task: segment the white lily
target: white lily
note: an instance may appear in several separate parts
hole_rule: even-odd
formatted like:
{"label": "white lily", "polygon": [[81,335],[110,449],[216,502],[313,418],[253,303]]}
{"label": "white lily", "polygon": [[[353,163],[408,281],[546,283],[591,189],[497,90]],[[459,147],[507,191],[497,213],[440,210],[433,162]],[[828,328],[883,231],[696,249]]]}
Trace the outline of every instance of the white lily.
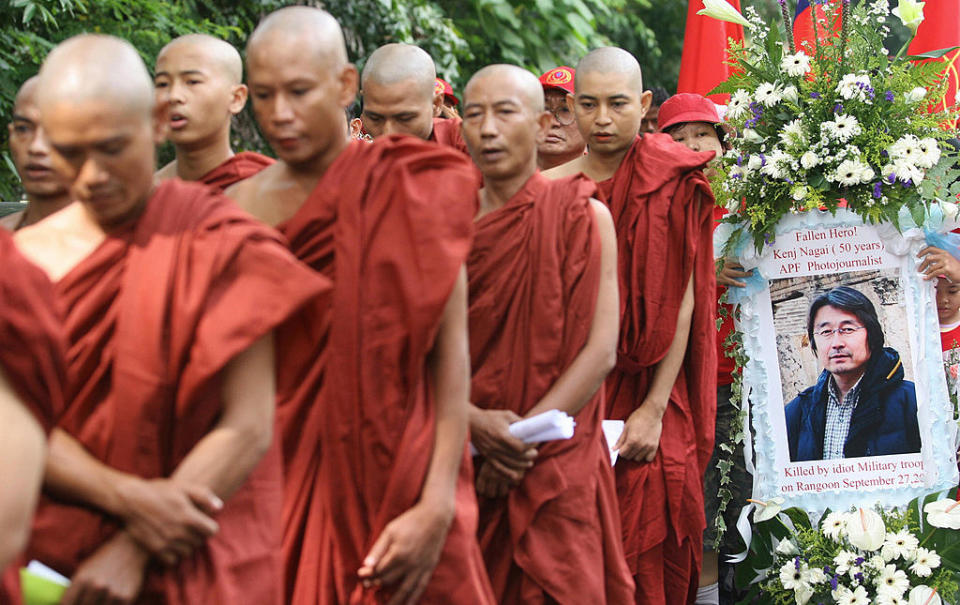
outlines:
{"label": "white lily", "polygon": [[915,0],[899,0],[898,6],[892,10],[892,13],[900,19],[903,24],[910,29],[914,36],[917,34],[918,27],[924,19],[923,11],[925,2],[918,2]]}
{"label": "white lily", "polygon": [[705,7],[696,13],[702,15],[723,21],[739,24],[746,27],[750,27],[750,23],[744,18],[740,12],[725,0],[702,0]]}
{"label": "white lily", "polygon": [[927,515],[927,522],[936,527],[954,529],[960,529],[960,507],[957,502],[950,498],[947,498],[924,505],[924,511]]}
{"label": "white lily", "polygon": [[847,532],[850,543],[861,550],[868,551],[875,551],[883,545],[886,535],[885,525],[882,517],[874,511],[861,508],[849,514],[847,524]]}
{"label": "white lily", "polygon": [[778,515],[781,509],[785,499],[777,497],[764,501],[749,499],[747,501],[756,505],[756,509],[754,513],[754,522],[757,523],[769,520]]}

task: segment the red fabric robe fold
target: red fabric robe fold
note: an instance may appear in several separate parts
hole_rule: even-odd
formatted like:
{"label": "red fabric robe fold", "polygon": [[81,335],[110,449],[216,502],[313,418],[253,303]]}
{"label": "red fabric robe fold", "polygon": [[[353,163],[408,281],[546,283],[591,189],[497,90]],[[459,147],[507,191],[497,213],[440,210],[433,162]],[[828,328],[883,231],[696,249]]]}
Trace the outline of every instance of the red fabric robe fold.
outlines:
{"label": "red fabric robe fold", "polygon": [[[328,295],[330,284],[290,256],[278,234],[240,211],[230,200],[202,185],[170,179],[158,187],[136,222],[112,234],[55,285],[58,301],[67,312],[69,404],[58,426],[80,441],[90,454],[113,468],[147,478],[168,477],[200,439],[216,426],[222,407],[220,371],[234,358],[308,301]],[[189,558],[172,568],[151,567],[138,603],[193,604],[202,603],[281,603],[280,523],[282,485],[279,442],[275,440],[267,455],[216,517],[220,530]],[[92,509],[43,496],[39,505],[27,554],[68,576],[119,528],[116,520]],[[2,602],[16,602],[9,593]]]}
{"label": "red fabric robe fold", "polygon": [[[503,207],[480,218],[468,263],[470,340],[473,377],[471,400],[484,409],[508,409],[522,416],[531,410],[569,367],[585,345],[592,326],[601,273],[601,241],[589,201],[597,186],[583,175],[551,181],[537,173]],[[542,444],[534,466],[506,498],[480,499],[480,543],[499,604],[531,605],[549,603],[580,605],[585,603],[617,605],[633,601],[634,585],[624,558],[613,473],[601,425],[604,413],[602,387],[576,416],[576,430],[573,439]]]}
{"label": "red fabric robe fold", "polygon": [[0,355],[0,368],[23,404],[32,412],[45,431],[49,431],[63,409],[66,373],[65,360],[66,343],[61,314],[55,304],[52,284],[42,270],[31,263],[18,252],[10,234],[0,228]]}
{"label": "red fabric robe fold", "polygon": [[[411,137],[383,137],[371,143],[353,142],[328,169],[297,214],[279,226],[298,258],[335,282],[332,309],[308,306],[278,332],[279,363],[278,402],[283,430],[285,471],[284,550],[288,602],[296,604],[385,604],[391,591],[361,588],[355,572],[385,525],[418,502],[433,448],[435,412],[426,362],[447,300],[470,247],[477,186],[475,171],[465,156]],[[472,483],[472,468],[465,448],[457,489],[456,514],[438,564],[421,603],[493,603],[475,533],[477,509]]]}
{"label": "red fabric robe fold", "polygon": [[255,152],[245,151],[236,154],[200,178],[199,182],[215,187],[222,192],[234,184],[253,176],[265,168],[275,163],[274,159]]}
{"label": "red fabric robe fold", "polygon": [[434,127],[429,140],[457,150],[469,156],[469,152],[461,133],[462,119],[458,118],[433,118]]}
{"label": "red fabric robe fold", "polygon": [[625,420],[643,402],[654,375],[656,364],[664,358],[675,334],[680,305],[690,276],[694,276],[696,296],[686,355],[663,417],[660,445],[654,462],[640,463],[619,459],[615,467],[627,562],[637,581],[637,603],[682,603],[691,589],[696,590],[705,524],[701,481],[714,444],[716,392],[715,272],[712,247],[714,198],[701,169],[713,156],[713,152],[693,152],[662,133],[637,138],[612,178],[599,184],[614,218],[618,239],[618,265],[621,305],[621,323],[617,365],[607,379],[608,417]]}

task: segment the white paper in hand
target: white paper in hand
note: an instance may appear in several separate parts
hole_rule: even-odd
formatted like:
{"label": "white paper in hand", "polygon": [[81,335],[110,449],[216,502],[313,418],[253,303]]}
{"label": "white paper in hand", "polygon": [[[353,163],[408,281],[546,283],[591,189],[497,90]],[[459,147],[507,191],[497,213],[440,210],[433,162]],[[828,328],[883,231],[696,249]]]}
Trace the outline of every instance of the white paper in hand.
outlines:
{"label": "white paper in hand", "polygon": [[[537,443],[549,441],[569,439],[573,437],[575,430],[575,422],[573,418],[564,412],[555,409],[547,411],[536,416],[518,421],[511,424],[508,429],[511,434],[526,443]],[[471,443],[469,447],[472,456],[477,456],[478,452]]]}
{"label": "white paper in hand", "polygon": [[31,560],[28,564],[26,568],[32,574],[63,586],[70,586],[70,580],[66,577],[40,562],[36,560]]}
{"label": "white paper in hand", "polygon": [[602,420],[602,429],[608,446],[611,459],[611,465],[615,465],[618,457],[618,451],[613,448],[623,431],[625,425],[624,421],[618,420]]}

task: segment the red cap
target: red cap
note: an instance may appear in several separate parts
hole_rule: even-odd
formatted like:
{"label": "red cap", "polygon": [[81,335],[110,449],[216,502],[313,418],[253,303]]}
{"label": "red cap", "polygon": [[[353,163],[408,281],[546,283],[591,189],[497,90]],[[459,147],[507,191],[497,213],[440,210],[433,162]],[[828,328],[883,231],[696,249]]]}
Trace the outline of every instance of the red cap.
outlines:
{"label": "red cap", "polygon": [[706,122],[718,125],[721,121],[714,103],[702,95],[691,93],[679,93],[670,97],[660,106],[658,116],[658,130],[662,131],[672,125],[690,122]]}
{"label": "red cap", "polygon": [[455,105],[459,105],[459,99],[455,96],[451,85],[444,80],[438,77],[436,78],[434,94],[443,94],[446,99],[450,101]]}
{"label": "red cap", "polygon": [[551,88],[558,89],[570,94],[574,94],[574,83],[575,69],[565,66],[561,66],[552,69],[544,73],[539,79],[545,90]]}

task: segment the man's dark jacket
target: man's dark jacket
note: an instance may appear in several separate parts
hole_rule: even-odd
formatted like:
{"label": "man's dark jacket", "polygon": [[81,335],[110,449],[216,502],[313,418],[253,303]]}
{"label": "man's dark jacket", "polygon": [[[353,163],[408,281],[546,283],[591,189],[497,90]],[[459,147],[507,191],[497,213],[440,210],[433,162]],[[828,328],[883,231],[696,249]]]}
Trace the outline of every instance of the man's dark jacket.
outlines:
{"label": "man's dark jacket", "polygon": [[[860,383],[859,400],[853,412],[844,449],[845,458],[912,453],[920,452],[921,446],[917,415],[915,383],[904,380],[904,372],[898,352],[891,348],[885,348],[870,359],[865,373]],[[791,461],[822,460],[830,373],[824,369],[815,385],[804,390],[786,406],[785,410],[789,448]]]}

